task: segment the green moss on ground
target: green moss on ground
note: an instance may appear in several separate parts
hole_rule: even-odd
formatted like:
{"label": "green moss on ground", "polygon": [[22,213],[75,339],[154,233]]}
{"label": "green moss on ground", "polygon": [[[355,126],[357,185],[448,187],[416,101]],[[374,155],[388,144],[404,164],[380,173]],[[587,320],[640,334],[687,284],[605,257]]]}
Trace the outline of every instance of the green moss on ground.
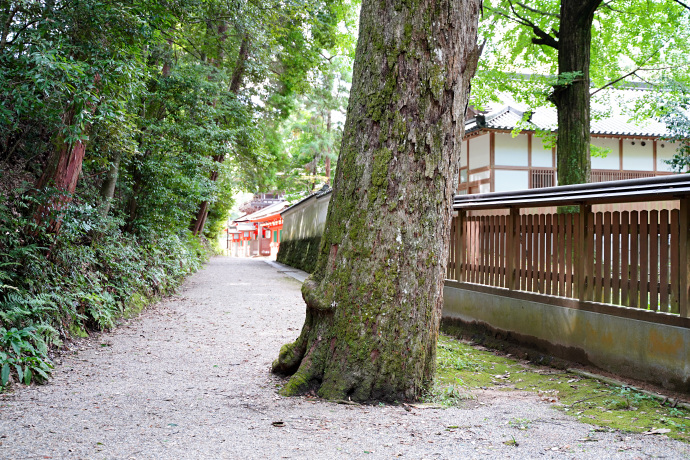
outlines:
{"label": "green moss on ground", "polygon": [[[690,411],[683,408],[674,408],[648,395],[623,387],[612,385],[562,370],[540,366],[506,356],[500,356],[467,343],[442,334],[438,343],[437,372],[434,393],[428,397],[428,401],[451,405],[470,397],[472,390],[489,388],[508,391],[529,391],[537,394],[542,400],[552,403],[556,409],[565,412],[582,422],[605,428],[638,433],[656,430],[674,439],[690,442]],[[520,425],[528,426],[528,422]]]}

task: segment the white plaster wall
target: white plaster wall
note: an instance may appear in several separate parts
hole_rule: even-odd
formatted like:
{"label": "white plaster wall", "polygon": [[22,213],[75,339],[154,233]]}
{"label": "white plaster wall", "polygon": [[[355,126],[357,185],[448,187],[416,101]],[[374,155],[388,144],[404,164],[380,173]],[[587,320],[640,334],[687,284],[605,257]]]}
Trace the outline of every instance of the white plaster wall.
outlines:
{"label": "white plaster wall", "polygon": [[287,241],[312,237],[321,235],[324,229],[328,206],[331,194],[317,199],[313,198],[295,209],[282,214],[284,221],[283,226],[282,241]]}
{"label": "white plaster wall", "polygon": [[547,148],[544,146],[543,139],[533,136],[532,141],[532,167],[554,167],[553,163],[552,150],[550,147]]}
{"label": "white plaster wall", "polygon": [[318,210],[316,228],[317,233],[316,234],[321,235],[324,231],[328,208],[330,202],[331,194],[324,197],[318,198],[316,206]]}
{"label": "white plaster wall", "polygon": [[489,183],[485,183],[487,184],[480,184],[479,187],[479,193],[490,193],[491,191],[491,184]]}
{"label": "white plaster wall", "polygon": [[296,238],[294,236],[298,229],[298,225],[301,214],[298,210],[293,210],[281,214],[284,220],[283,227],[282,241],[286,241],[291,240]]}
{"label": "white plaster wall", "polygon": [[[678,146],[675,142],[661,141],[657,141],[657,171],[666,171],[671,172],[672,170],[670,166],[663,160],[669,160],[673,157],[676,152]],[[660,147],[663,145],[665,147]]]}
{"label": "white plaster wall", "polygon": [[[623,170],[632,170],[653,171],[653,148],[652,141],[645,141],[624,139],[623,144]],[[645,142],[645,146],[640,145]]]}
{"label": "white plaster wall", "polygon": [[491,174],[492,173],[488,170],[482,172],[469,175],[469,181],[472,182],[490,178]]}
{"label": "white plaster wall", "polygon": [[494,170],[495,178],[495,192],[511,191],[516,190],[525,190],[529,188],[529,171],[502,170],[497,169]]}
{"label": "white plaster wall", "polygon": [[527,134],[520,134],[515,137],[508,133],[495,133],[495,165],[512,166],[528,166],[528,138]]}
{"label": "white plaster wall", "polygon": [[620,166],[619,145],[619,139],[598,138],[592,137],[590,143],[598,147],[607,148],[611,150],[605,158],[596,157],[594,156],[591,157],[591,165],[592,169],[598,169],[619,170]]}
{"label": "white plaster wall", "polygon": [[472,138],[468,140],[469,144],[469,169],[475,169],[491,165],[490,164],[490,134],[485,134],[478,137]]}
{"label": "white plaster wall", "polygon": [[460,166],[461,168],[467,166],[467,145],[469,141],[464,139],[461,143],[460,162]]}

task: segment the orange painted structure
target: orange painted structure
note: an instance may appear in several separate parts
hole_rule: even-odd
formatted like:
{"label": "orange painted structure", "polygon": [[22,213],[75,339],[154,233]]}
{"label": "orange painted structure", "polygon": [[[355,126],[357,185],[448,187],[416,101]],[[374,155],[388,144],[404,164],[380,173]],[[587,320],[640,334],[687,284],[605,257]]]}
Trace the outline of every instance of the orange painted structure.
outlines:
{"label": "orange painted structure", "polygon": [[284,201],[269,206],[265,208],[234,220],[229,229],[232,238],[228,238],[228,248],[233,256],[269,256],[277,254],[280,245],[283,222],[280,213],[290,205]]}

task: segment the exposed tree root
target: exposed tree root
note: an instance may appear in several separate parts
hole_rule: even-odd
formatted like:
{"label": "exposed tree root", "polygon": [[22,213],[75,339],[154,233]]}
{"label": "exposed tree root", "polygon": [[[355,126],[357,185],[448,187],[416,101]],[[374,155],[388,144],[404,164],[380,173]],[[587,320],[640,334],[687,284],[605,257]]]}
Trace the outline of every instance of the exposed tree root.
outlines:
{"label": "exposed tree root", "polygon": [[[323,339],[318,332],[326,328],[324,323],[330,323],[326,317],[330,317],[334,308],[324,304],[322,300],[316,293],[319,284],[310,277],[303,283],[302,292],[307,308],[305,323],[298,339],[294,342],[283,346],[280,351],[279,356],[272,364],[272,372],[291,376],[287,384],[280,392],[283,396],[290,396],[304,393],[318,386],[321,382],[324,370],[325,350],[320,349]],[[317,327],[317,331],[312,330]]]}

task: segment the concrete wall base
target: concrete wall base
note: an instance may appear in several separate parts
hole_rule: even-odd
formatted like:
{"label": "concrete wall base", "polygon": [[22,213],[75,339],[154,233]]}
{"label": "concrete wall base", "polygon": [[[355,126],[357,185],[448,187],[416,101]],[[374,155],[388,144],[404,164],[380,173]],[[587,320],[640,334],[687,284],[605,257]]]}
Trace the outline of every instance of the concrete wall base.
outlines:
{"label": "concrete wall base", "polygon": [[526,345],[535,347],[555,356],[586,364],[592,364],[604,370],[623,376],[650,382],[675,391],[690,392],[690,329],[555,305],[461,288],[459,283],[447,281],[444,290],[444,319],[486,329],[491,332]]}

